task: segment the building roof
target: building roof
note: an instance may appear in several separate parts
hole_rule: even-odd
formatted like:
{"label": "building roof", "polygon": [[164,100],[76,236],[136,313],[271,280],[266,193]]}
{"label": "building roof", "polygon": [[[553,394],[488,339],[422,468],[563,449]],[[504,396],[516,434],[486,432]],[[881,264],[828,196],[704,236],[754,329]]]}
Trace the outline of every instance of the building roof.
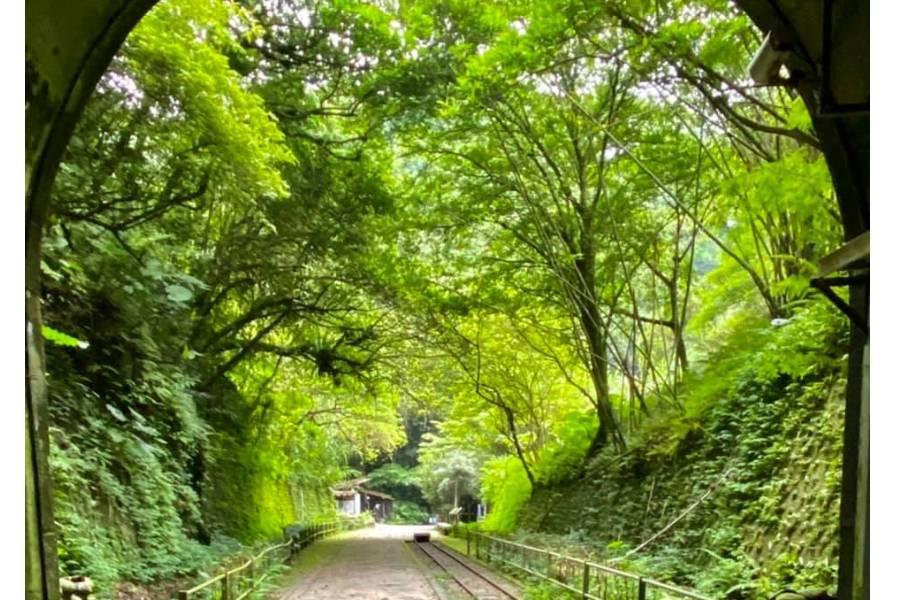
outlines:
{"label": "building roof", "polygon": [[362,487],[362,484],[367,483],[371,479],[364,477],[337,483],[331,488],[336,498],[350,498],[356,493],[363,494],[387,500],[395,500],[392,496],[384,493],[370,490]]}
{"label": "building roof", "polygon": [[371,480],[367,477],[361,477],[336,483],[332,487],[333,490],[352,490]]}
{"label": "building roof", "polygon": [[366,489],[360,488],[359,487],[359,491],[364,494],[387,500],[394,500],[394,498],[387,494]]}

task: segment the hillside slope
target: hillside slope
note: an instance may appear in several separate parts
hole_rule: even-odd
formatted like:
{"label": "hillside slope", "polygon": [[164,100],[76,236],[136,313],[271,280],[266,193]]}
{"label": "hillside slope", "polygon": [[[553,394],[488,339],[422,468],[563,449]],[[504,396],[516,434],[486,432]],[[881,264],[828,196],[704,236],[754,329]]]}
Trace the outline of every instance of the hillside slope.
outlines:
{"label": "hillside slope", "polygon": [[782,363],[778,373],[751,364],[725,396],[696,416],[648,424],[625,454],[604,453],[592,460],[579,480],[537,488],[519,516],[518,527],[546,544],[580,545],[636,570],[732,598],[756,598],[785,587],[834,587],[837,563],[844,380],[837,362],[813,347],[795,354],[797,366],[809,361],[809,366],[790,374]]}

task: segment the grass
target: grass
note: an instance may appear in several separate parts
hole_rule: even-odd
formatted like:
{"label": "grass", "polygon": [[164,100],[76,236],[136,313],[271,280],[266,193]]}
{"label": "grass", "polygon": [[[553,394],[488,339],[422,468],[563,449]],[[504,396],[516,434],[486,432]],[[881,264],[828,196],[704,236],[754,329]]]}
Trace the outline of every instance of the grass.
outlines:
{"label": "grass", "polygon": [[448,536],[440,536],[435,540],[462,554],[466,555],[466,539]]}

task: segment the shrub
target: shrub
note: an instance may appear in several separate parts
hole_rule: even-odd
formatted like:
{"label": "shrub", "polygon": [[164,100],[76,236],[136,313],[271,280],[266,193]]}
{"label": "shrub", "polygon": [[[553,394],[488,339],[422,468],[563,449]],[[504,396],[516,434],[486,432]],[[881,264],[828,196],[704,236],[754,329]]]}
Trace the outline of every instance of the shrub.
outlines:
{"label": "shrub", "polygon": [[394,502],[392,514],[389,520],[391,523],[404,524],[419,524],[427,522],[428,516],[428,512],[418,504],[411,502],[399,500]]}
{"label": "shrub", "polygon": [[512,457],[494,459],[486,463],[482,470],[482,496],[488,502],[489,512],[482,525],[483,530],[500,533],[508,533],[514,531],[517,524],[519,512],[531,496],[532,488],[523,467],[517,458]]}
{"label": "shrub", "polygon": [[595,434],[598,424],[596,414],[592,411],[587,413],[581,412],[572,412],[566,415],[554,428],[555,439],[546,446],[540,455],[540,459],[534,470],[537,482],[543,485],[548,485],[568,481],[576,478],[581,474],[584,463],[584,458]]}

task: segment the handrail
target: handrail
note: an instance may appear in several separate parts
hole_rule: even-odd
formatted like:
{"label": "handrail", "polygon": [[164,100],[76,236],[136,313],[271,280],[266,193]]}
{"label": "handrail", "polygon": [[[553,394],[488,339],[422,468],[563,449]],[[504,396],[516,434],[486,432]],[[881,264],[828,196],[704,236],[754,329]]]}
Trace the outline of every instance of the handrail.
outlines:
{"label": "handrail", "polygon": [[[267,578],[269,569],[275,562],[266,559],[272,556],[276,551],[287,549],[287,555],[281,558],[282,563],[293,557],[296,551],[321,538],[331,534],[340,529],[341,522],[328,522],[308,526],[301,529],[297,534],[289,536],[288,540],[268,547],[238,566],[224,571],[189,589],[178,592],[178,600],[188,600],[204,591],[210,592],[212,600],[242,600],[251,594]],[[261,564],[263,567],[258,578],[254,578],[253,568]],[[212,587],[217,583],[222,584],[217,588]],[[232,592],[238,592],[233,599]]]}
{"label": "handrail", "polygon": [[696,592],[584,559],[572,557],[547,549],[535,547],[477,532],[467,531],[466,542],[467,555],[472,556],[472,543],[474,539],[476,558],[495,561],[527,573],[550,583],[581,595],[582,599],[599,600],[712,600]]}

